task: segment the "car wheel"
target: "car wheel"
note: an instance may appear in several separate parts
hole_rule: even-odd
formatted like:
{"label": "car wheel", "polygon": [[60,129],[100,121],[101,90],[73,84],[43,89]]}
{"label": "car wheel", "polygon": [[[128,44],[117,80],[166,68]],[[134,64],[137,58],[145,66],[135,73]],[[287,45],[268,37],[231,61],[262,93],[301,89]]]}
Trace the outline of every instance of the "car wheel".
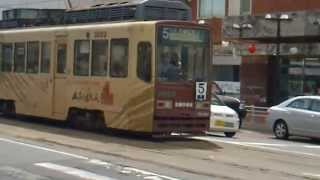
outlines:
{"label": "car wheel", "polygon": [[289,135],[288,127],[286,123],[283,121],[280,121],[276,122],[276,123],[273,130],[274,134],[277,137],[275,138],[282,139],[288,139]]}
{"label": "car wheel", "polygon": [[230,138],[234,137],[236,133],[234,132],[225,132],[225,134],[224,132],[225,136]]}

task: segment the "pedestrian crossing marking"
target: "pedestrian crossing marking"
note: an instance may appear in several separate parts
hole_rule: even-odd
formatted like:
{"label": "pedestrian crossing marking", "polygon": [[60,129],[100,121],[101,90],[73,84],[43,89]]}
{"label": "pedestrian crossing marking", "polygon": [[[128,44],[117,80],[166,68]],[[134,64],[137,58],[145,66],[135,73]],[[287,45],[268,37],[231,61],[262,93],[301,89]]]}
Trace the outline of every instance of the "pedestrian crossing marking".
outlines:
{"label": "pedestrian crossing marking", "polygon": [[[135,168],[131,167],[126,167],[118,165],[115,165],[111,163],[102,161],[100,160],[92,159],[94,160],[90,160],[89,163],[97,165],[102,166],[108,169],[112,168],[119,169],[121,174],[123,174],[128,175],[133,174],[138,177],[143,177],[143,179],[148,180],[181,180],[176,178],[175,178],[158,174],[151,172]],[[115,167],[116,166],[118,167]]]}
{"label": "pedestrian crossing marking", "polygon": [[[122,174],[128,176],[132,175],[133,176],[146,180],[180,180],[180,179],[158,174],[151,172],[131,167],[123,166],[110,163],[95,159],[90,159],[92,160],[86,161],[90,164],[92,164],[97,166],[101,166],[109,170],[114,170],[120,174]],[[88,171],[77,168],[70,167],[56,164],[47,162],[43,163],[37,163],[33,165],[40,167],[64,173],[65,174],[74,176],[88,180],[118,180],[116,179],[111,177],[99,175],[92,172],[88,172]]]}
{"label": "pedestrian crossing marking", "polygon": [[48,169],[49,169],[64,173],[65,174],[71,175],[76,177],[83,178],[87,180],[117,180],[115,179],[110,177],[104,176],[99,175],[94,173],[79,169],[65,166],[55,164],[51,163],[37,163],[34,165],[41,167]]}
{"label": "pedestrian crossing marking", "polygon": [[16,168],[8,166],[4,166],[6,167],[0,167],[0,174],[5,175],[11,177],[15,179],[28,180],[50,180],[49,178],[34,174],[21,169]]}

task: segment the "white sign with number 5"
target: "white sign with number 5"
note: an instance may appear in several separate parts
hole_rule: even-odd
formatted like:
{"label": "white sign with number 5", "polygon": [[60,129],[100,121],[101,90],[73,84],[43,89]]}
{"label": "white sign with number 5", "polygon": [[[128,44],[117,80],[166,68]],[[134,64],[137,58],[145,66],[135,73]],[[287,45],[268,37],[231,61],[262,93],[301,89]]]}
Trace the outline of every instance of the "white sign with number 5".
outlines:
{"label": "white sign with number 5", "polygon": [[196,82],[196,101],[204,101],[206,100],[207,92],[207,82]]}

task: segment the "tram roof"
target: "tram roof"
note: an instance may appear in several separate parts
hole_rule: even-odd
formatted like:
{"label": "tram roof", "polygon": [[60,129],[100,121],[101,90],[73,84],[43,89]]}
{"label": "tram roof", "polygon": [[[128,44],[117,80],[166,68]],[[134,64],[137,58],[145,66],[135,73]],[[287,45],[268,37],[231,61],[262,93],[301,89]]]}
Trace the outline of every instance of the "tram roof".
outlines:
{"label": "tram roof", "polygon": [[87,3],[89,4],[84,3],[83,5],[79,5],[78,7],[74,7],[70,10],[81,10],[89,8],[87,7],[96,8],[111,7],[118,6],[116,7],[125,6],[131,6],[140,5],[145,4],[143,5],[159,6],[159,5],[163,6],[167,6],[173,8],[185,9],[189,9],[189,6],[188,6],[180,0],[166,0],[168,1],[162,0],[97,0],[92,2],[88,1]]}
{"label": "tram roof", "polygon": [[23,33],[32,32],[40,32],[61,31],[77,30],[86,29],[91,29],[93,28],[98,29],[102,28],[121,27],[135,26],[142,25],[154,25],[158,23],[174,23],[181,24],[196,25],[196,23],[195,22],[187,21],[167,20],[158,20],[156,21],[132,21],[122,22],[124,21],[118,22],[103,22],[99,23],[79,24],[66,25],[48,26],[38,26],[21,28],[11,29],[6,29],[0,30],[0,34],[9,34],[20,33],[25,32]]}

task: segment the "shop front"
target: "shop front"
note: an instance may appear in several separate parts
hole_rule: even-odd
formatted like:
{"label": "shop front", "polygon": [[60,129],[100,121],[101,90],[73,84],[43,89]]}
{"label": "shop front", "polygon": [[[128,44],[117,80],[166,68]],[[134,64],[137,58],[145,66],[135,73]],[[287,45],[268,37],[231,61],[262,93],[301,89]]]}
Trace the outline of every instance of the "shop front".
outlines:
{"label": "shop front", "polygon": [[[279,58],[273,55],[247,55],[242,57],[242,61],[240,69],[241,94],[241,98],[251,105],[262,106],[271,106],[279,103],[289,98],[302,95],[320,95],[320,54],[317,56],[309,56],[308,54],[302,55],[304,54],[294,55],[280,54]],[[284,44],[288,46],[289,44]]]}
{"label": "shop front", "polygon": [[281,58],[280,69],[281,69],[280,80],[280,99],[281,101],[291,97],[294,97],[300,95],[320,95],[320,57],[293,57],[285,56]]}
{"label": "shop front", "polygon": [[[264,106],[268,107],[279,103],[289,98],[302,95],[320,95],[320,11],[315,11],[311,12],[290,12],[284,15],[287,19],[283,21],[279,19],[279,24],[266,18],[272,16],[279,17],[283,14],[251,16],[230,17],[225,19],[223,32],[225,34],[224,38],[235,44],[236,42],[238,48],[236,52],[242,56],[240,68],[240,82],[241,86],[240,91],[241,99],[246,101],[247,105]],[[244,28],[239,30],[239,26]]]}

